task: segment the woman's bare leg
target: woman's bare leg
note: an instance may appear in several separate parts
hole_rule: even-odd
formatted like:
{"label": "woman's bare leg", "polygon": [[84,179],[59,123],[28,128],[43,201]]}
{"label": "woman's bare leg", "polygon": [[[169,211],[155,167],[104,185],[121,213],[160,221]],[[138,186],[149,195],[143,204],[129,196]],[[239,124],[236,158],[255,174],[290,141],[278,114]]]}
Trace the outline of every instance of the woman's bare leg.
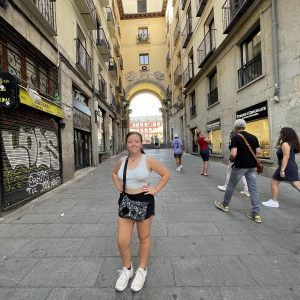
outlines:
{"label": "woman's bare leg", "polygon": [[278,181],[274,179],[272,179],[271,182],[271,188],[272,200],[277,201],[279,191],[279,187],[280,181]]}

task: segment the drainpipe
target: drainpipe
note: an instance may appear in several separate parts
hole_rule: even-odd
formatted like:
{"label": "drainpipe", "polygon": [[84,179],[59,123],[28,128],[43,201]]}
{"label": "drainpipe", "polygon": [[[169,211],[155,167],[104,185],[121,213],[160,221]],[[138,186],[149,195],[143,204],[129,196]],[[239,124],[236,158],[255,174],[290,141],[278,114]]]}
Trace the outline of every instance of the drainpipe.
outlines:
{"label": "drainpipe", "polygon": [[273,98],[275,102],[280,102],[280,90],[279,71],[279,56],[278,35],[278,30],[277,9],[277,2],[276,0],[272,0],[272,31],[273,51],[274,72],[274,96]]}

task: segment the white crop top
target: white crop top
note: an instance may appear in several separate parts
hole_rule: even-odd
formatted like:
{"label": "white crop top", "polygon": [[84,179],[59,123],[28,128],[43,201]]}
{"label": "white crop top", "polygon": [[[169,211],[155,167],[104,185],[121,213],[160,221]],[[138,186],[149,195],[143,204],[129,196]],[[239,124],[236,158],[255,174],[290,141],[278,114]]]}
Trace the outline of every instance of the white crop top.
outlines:
{"label": "white crop top", "polygon": [[[126,178],[126,188],[132,189],[136,189],[140,188],[144,185],[148,185],[149,181],[150,171],[149,171],[147,166],[146,155],[142,154],[142,156],[138,166],[137,167],[133,169],[128,169],[127,167]],[[118,176],[119,180],[123,183],[123,174],[126,158],[125,158],[122,163],[118,172]]]}

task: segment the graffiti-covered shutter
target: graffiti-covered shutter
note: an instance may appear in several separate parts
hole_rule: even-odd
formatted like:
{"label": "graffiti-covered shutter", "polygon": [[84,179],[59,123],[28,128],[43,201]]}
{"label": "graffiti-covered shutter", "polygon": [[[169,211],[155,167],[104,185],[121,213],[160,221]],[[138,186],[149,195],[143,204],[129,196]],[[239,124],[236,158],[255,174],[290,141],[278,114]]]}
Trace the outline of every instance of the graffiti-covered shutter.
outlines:
{"label": "graffiti-covered shutter", "polygon": [[0,109],[1,148],[3,189],[2,193],[4,205],[4,209],[21,202],[37,196],[55,187],[61,183],[60,160],[60,148],[59,129],[58,122],[56,118],[43,112],[32,109],[26,106],[22,106],[12,109]]}

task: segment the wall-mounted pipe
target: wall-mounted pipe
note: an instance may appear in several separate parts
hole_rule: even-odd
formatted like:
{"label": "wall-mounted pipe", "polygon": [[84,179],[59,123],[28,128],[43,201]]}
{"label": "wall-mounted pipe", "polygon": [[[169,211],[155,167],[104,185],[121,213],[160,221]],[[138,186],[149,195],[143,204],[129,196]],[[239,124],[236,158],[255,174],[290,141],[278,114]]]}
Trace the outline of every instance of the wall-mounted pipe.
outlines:
{"label": "wall-mounted pipe", "polygon": [[276,0],[272,0],[272,32],[273,52],[273,60],[274,66],[273,70],[274,76],[274,101],[279,102],[280,100],[280,86],[279,65],[279,55],[278,34],[278,29],[277,8],[277,2]]}

